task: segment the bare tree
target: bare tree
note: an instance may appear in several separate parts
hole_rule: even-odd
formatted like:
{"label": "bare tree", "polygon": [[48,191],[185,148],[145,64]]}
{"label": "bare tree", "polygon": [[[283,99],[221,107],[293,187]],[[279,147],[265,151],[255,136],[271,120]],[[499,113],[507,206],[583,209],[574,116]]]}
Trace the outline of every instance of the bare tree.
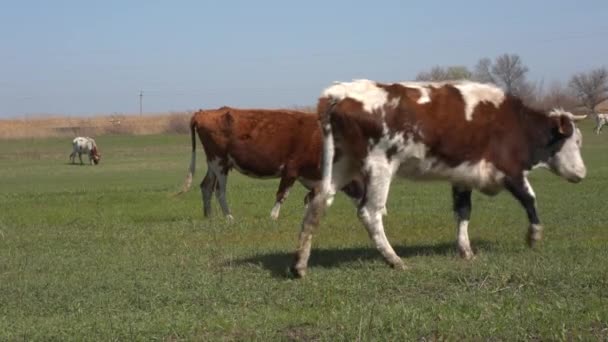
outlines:
{"label": "bare tree", "polygon": [[595,113],[595,107],[600,103],[608,99],[608,70],[604,67],[592,70],[586,73],[582,72],[574,75],[571,79],[569,85],[574,91],[576,96],[582,105],[589,109],[593,113]]}
{"label": "bare tree", "polygon": [[487,83],[496,83],[491,71],[492,61],[487,57],[479,60],[475,67],[473,78],[477,81]]}
{"label": "bare tree", "polygon": [[504,54],[497,57],[492,67],[492,73],[494,77],[500,84],[506,92],[518,95],[522,95],[525,87],[524,85],[526,81],[526,73],[528,72],[528,68],[524,65],[520,57],[515,54]]}
{"label": "bare tree", "polygon": [[526,81],[522,81],[517,87],[517,91],[511,91],[511,93],[515,94],[525,103],[530,106],[536,107],[540,107],[543,100],[543,81],[537,82]]}
{"label": "bare tree", "polygon": [[426,72],[420,72],[416,77],[416,81],[439,81],[472,79],[472,74],[467,67],[463,66],[446,66],[448,67],[434,66],[430,71]]}
{"label": "bare tree", "polygon": [[563,108],[567,110],[571,111],[575,109],[577,105],[577,100],[575,96],[571,90],[564,86],[561,82],[556,81],[551,84],[546,92],[544,92],[539,100],[538,106],[542,109],[549,110],[553,108]]}
{"label": "bare tree", "polygon": [[538,95],[530,93],[530,91],[537,91],[538,86],[527,82],[526,75],[529,69],[524,65],[519,55],[506,53],[495,58],[494,62],[489,58],[483,58],[479,60],[474,69],[473,77],[476,81],[488,83],[493,83],[501,87],[507,92],[524,97],[532,98]]}

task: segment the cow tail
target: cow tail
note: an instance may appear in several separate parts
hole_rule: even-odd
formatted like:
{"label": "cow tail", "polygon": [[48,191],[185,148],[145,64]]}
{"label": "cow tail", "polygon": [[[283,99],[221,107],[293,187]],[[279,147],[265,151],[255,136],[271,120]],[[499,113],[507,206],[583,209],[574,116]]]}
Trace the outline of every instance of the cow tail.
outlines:
{"label": "cow tail", "polygon": [[184,184],[180,193],[186,192],[190,189],[192,182],[193,176],[195,172],[196,162],[196,123],[195,116],[193,116],[190,123],[191,141],[192,146],[191,159],[186,178]]}
{"label": "cow tail", "polygon": [[323,137],[322,163],[321,168],[322,172],[321,193],[327,205],[331,205],[336,191],[332,182],[332,175],[333,163],[335,152],[335,145],[331,123],[331,115],[337,103],[337,99],[329,98],[325,106],[321,106],[319,113],[320,117],[319,118],[321,125]]}

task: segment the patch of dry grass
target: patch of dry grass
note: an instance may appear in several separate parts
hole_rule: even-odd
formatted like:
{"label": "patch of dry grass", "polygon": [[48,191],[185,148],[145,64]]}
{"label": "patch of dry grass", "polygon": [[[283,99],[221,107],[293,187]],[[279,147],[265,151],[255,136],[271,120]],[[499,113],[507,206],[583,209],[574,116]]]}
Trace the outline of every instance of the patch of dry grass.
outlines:
{"label": "patch of dry grass", "polygon": [[84,118],[55,116],[51,117],[40,117],[0,120],[0,139],[38,138],[84,136],[97,136],[111,134],[143,135],[169,133],[188,133],[188,124],[192,112],[172,112],[168,113],[138,116],[134,115],[105,115]]}
{"label": "patch of dry grass", "polygon": [[[142,135],[163,134],[167,133],[176,134],[185,134],[189,132],[189,126],[190,118],[194,111],[186,112],[171,112],[158,114],[132,115],[103,115],[88,117],[51,116],[37,117],[32,117],[17,119],[0,119],[0,139],[40,138],[59,137],[90,136],[92,137],[109,134]],[[295,106],[290,109],[313,113],[315,110],[314,106]]]}

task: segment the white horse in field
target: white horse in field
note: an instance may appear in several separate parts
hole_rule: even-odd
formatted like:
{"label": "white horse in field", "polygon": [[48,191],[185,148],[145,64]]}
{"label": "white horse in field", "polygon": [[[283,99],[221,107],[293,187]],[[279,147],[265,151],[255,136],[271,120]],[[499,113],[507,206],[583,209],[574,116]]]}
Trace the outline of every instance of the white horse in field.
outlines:
{"label": "white horse in field", "polygon": [[82,158],[82,154],[87,154],[89,157],[89,161],[91,165],[98,164],[101,158],[95,140],[89,137],[76,137],[72,143],[73,147],[73,151],[69,157],[72,164],[74,164],[76,155],[78,155],[81,164],[84,164]]}

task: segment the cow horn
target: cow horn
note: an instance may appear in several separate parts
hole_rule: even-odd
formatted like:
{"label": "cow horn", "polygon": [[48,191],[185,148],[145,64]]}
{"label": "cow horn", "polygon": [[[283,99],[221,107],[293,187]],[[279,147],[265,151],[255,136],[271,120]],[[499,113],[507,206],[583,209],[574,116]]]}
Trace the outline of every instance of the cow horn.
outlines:
{"label": "cow horn", "polygon": [[574,115],[574,113],[571,117],[572,120],[575,121],[579,121],[583,120],[588,116],[586,115]]}

